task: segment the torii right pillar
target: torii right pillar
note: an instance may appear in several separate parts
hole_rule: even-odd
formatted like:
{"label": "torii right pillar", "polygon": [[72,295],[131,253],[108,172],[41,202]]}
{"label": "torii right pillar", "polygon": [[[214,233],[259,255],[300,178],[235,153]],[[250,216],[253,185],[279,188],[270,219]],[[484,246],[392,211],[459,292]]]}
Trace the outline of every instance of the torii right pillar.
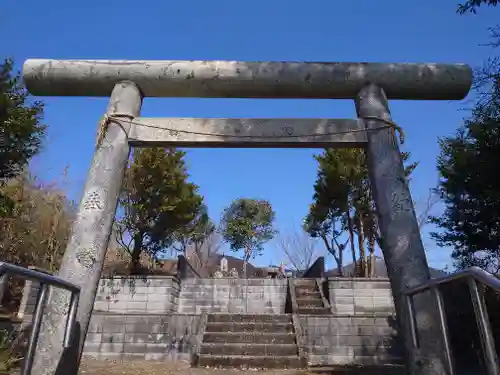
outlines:
{"label": "torii right pillar", "polygon": [[407,357],[408,372],[413,375],[440,375],[449,373],[440,335],[441,330],[439,322],[435,317],[437,313],[435,303],[429,295],[415,296],[415,316],[422,345],[417,350],[411,343],[412,336],[403,293],[404,289],[425,283],[430,278],[428,266],[413,203],[404,170],[403,162],[395,134],[395,129],[387,126],[387,121],[392,121],[386,96],[383,89],[371,83],[360,91],[355,101],[358,117],[364,119],[366,125],[368,141],[367,154],[370,180],[372,184],[373,198],[375,202],[383,244],[382,249],[393,293],[400,334],[404,338]]}

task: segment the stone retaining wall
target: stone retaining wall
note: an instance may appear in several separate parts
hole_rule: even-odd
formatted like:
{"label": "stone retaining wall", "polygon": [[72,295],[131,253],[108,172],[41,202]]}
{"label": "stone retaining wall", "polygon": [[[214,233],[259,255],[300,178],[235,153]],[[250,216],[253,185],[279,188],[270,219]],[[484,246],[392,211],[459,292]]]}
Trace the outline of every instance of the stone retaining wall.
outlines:
{"label": "stone retaining wall", "polygon": [[365,365],[387,363],[393,363],[401,358],[401,354],[393,317],[359,317],[299,316],[303,337],[303,343],[309,365],[330,365],[361,364]]}
{"label": "stone retaining wall", "polygon": [[349,279],[345,278],[332,278],[327,281],[328,285],[328,298],[331,307],[332,313],[337,314],[355,315],[380,314],[392,315],[395,313],[392,293],[388,279],[369,279],[353,278]]}
{"label": "stone retaining wall", "polygon": [[[100,281],[94,305],[94,310],[98,312],[131,313],[161,313],[176,312],[178,304],[180,286],[179,281],[176,277],[164,276],[116,276],[118,277],[102,278]],[[35,306],[37,295],[39,291],[39,284],[35,281],[27,281],[25,284],[19,315],[22,318],[24,314],[32,314]]]}
{"label": "stone retaining wall", "polygon": [[134,277],[125,277],[103,278],[100,280],[98,292],[94,306],[95,310],[100,311],[126,314],[127,313],[149,313],[153,314],[160,313],[176,312],[177,310],[179,295],[179,281],[176,277],[156,276],[152,276],[144,277],[136,276]]}
{"label": "stone retaining wall", "polygon": [[186,360],[190,361],[199,344],[199,337],[204,328],[201,315],[174,314],[170,315],[124,315],[98,314],[94,313],[91,320],[85,344],[84,355],[99,359],[135,359],[158,360]]}
{"label": "stone retaining wall", "polygon": [[288,284],[286,279],[234,279],[230,278],[212,279],[193,279],[182,279],[180,298],[179,313],[194,313],[199,314],[203,312],[212,313],[238,313],[261,314],[279,314],[285,312],[285,308]]}

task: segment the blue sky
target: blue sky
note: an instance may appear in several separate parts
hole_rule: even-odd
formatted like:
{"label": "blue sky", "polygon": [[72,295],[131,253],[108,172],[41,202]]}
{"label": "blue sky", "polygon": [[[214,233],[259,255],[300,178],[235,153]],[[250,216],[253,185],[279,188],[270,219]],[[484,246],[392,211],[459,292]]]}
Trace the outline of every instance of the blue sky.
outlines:
{"label": "blue sky", "polygon": [[[462,62],[478,67],[491,52],[491,48],[479,46],[488,42],[487,27],[497,23],[500,9],[482,8],[477,15],[458,16],[455,12],[458,0],[421,0],[417,2],[389,0],[361,0],[355,1],[311,0],[306,2],[293,0],[255,0],[250,2],[185,0],[175,1],[88,0],[84,2],[19,0],[4,0],[0,6],[2,39],[0,56],[12,56],[20,66],[26,58],[163,59],[341,61],[421,62]],[[301,223],[311,199],[317,165],[311,156],[319,150],[270,150],[199,149],[188,150],[187,161],[192,180],[199,185],[214,219],[218,219],[224,207],[239,196],[269,199],[277,213],[277,225],[284,231]],[[70,165],[66,188],[72,198],[79,199],[93,150],[96,124],[106,109],[106,98],[41,98],[46,104],[46,123],[50,125],[48,141],[43,153],[33,161],[33,169],[44,181],[58,178],[65,166]],[[392,101],[391,108],[394,120],[404,128],[407,140],[404,146],[420,164],[413,176],[412,191],[415,201],[423,203],[437,180],[435,163],[438,152],[437,137],[453,134],[468,112],[460,111],[471,102]],[[351,101],[315,100],[293,100],[145,99],[142,115],[153,117],[355,117],[354,105]],[[424,232],[429,262],[432,266],[442,267],[449,261],[449,252],[436,247]],[[256,264],[280,263],[283,258],[271,243]]]}

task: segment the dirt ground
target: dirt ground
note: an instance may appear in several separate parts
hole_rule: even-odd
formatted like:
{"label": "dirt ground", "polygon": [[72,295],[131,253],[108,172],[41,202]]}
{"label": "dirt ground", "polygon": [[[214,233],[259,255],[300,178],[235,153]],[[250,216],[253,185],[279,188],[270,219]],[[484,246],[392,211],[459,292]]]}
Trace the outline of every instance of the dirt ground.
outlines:
{"label": "dirt ground", "polygon": [[120,361],[104,360],[82,359],[80,370],[80,375],[168,375],[172,374],[193,375],[236,375],[255,374],[256,372],[260,375],[306,375],[307,371],[301,370],[264,370],[252,369],[248,370],[226,369],[204,368],[191,368],[188,362],[175,362],[163,361],[159,362],[151,361]]}
{"label": "dirt ground", "polygon": [[279,369],[269,370],[250,369],[246,370],[232,369],[200,368],[191,368],[188,362],[160,361],[162,362],[136,360],[132,361],[97,360],[85,358],[81,362],[79,375],[168,375],[172,374],[181,375],[245,375],[249,374],[260,375],[354,375],[400,375],[404,374],[403,368],[399,366],[379,367],[380,366],[371,367],[371,366],[351,368],[317,368],[305,370],[296,369],[284,370]]}

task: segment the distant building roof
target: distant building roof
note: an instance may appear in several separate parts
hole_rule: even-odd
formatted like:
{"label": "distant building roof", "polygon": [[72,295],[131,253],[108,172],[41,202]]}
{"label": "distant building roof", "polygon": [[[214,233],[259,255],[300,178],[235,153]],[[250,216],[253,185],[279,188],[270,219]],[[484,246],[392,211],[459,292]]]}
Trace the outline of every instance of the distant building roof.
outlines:
{"label": "distant building roof", "polygon": [[[381,257],[376,256],[374,263],[375,264],[374,271],[374,277],[381,278],[387,278],[388,276],[385,260]],[[429,267],[431,278],[435,278],[445,276],[448,274],[445,271]],[[349,276],[354,273],[355,267],[353,263],[351,263],[343,267],[344,276]],[[337,269],[338,268],[334,268],[329,270],[325,272],[325,277],[338,277],[339,275]]]}

